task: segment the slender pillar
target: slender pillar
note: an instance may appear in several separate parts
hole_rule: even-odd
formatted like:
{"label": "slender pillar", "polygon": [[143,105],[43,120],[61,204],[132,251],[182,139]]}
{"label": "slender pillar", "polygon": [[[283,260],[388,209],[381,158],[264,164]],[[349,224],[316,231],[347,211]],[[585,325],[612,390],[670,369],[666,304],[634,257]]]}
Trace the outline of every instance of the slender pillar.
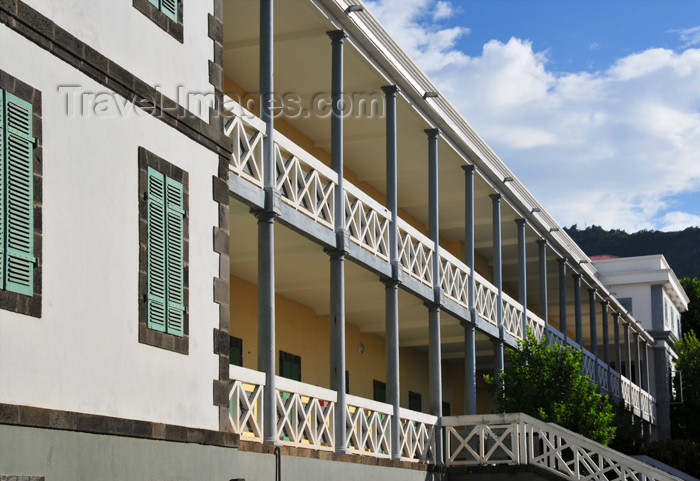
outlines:
{"label": "slender pillar", "polygon": [[263,141],[263,174],[265,197],[263,210],[255,213],[258,220],[258,369],[265,374],[266,382],[263,392],[263,405],[272,407],[264,410],[263,425],[264,443],[277,444],[277,421],[275,372],[275,287],[274,244],[275,204],[276,194],[274,184],[274,128],[273,103],[273,0],[262,0],[260,4],[260,52],[259,73],[260,107],[261,119],[265,123],[266,135]]}
{"label": "slender pillar", "polygon": [[631,383],[632,380],[631,359],[631,344],[630,339],[629,324],[625,323],[623,326],[624,330],[624,334],[626,357],[625,375]]}
{"label": "slender pillar", "polygon": [[635,332],[634,337],[635,335],[635,345],[636,355],[635,359],[636,371],[636,383],[641,389],[642,385],[642,367],[641,356],[640,337],[639,333]]}
{"label": "slender pillar", "polygon": [[[437,431],[441,433],[442,403],[441,342],[440,329],[440,311],[441,293],[439,247],[439,191],[438,168],[438,137],[440,133],[438,129],[429,129],[425,131],[428,137],[429,193],[429,232],[433,247],[433,280],[434,302],[428,304],[429,312],[429,380],[431,391],[431,414],[437,416]],[[436,457],[438,465],[442,465],[442,436],[435,436],[436,450]]]}
{"label": "slender pillar", "polygon": [[622,393],[622,378],[623,373],[622,366],[622,349],[620,335],[620,314],[617,312],[613,312],[614,331],[615,347],[616,370],[620,375],[620,393]]}
{"label": "slender pillar", "polygon": [[394,279],[381,279],[385,285],[386,317],[385,335],[386,349],[386,373],[387,403],[392,405],[394,414],[391,419],[390,433],[391,443],[391,457],[396,460],[400,459],[400,438],[401,428],[399,415],[400,409],[399,355],[398,300],[398,281]]}
{"label": "slender pillar", "polygon": [[465,414],[472,415],[477,414],[476,381],[477,383],[475,341],[476,337],[475,328],[478,317],[475,305],[476,294],[474,241],[474,165],[468,165],[463,167],[465,174],[465,262],[470,271],[468,282],[468,304],[471,322],[464,326],[465,332]]}
{"label": "slender pillar", "polygon": [[598,359],[598,349],[597,326],[597,316],[596,312],[597,308],[596,295],[597,291],[594,287],[588,290],[589,294],[589,313],[590,327],[591,347],[591,351],[596,362],[594,369],[594,382],[599,385],[600,381],[598,374],[598,367],[597,363]]}
{"label": "slender pillar", "polygon": [[[437,417],[436,432],[441,434],[442,414],[442,394],[441,361],[441,339],[440,316],[440,305],[433,303],[428,304],[429,312],[429,377],[431,408],[431,414]],[[443,435],[435,435],[437,465],[443,465],[442,447]]]}
{"label": "slender pillar", "polygon": [[641,365],[642,371],[642,387],[646,392],[651,392],[649,384],[649,373],[648,368],[649,370],[648,361],[648,343],[644,340],[641,347],[642,349],[642,361]]}
{"label": "slender pillar", "polygon": [[519,301],[521,304],[523,309],[522,316],[522,326],[523,338],[525,337],[527,324],[527,278],[526,255],[526,238],[525,233],[526,219],[516,219],[518,244],[519,284]]}
{"label": "slender pillar", "polygon": [[[275,286],[274,263],[274,235],[275,213],[263,212],[255,213],[258,221],[258,369],[265,374],[266,382],[263,392],[264,406],[276,406],[275,369]],[[273,408],[264,410],[263,427],[264,443],[277,444],[277,410]]]}
{"label": "slender pillar", "polygon": [[330,259],[330,356],[331,360],[330,373],[331,388],[337,392],[337,400],[335,408],[335,442],[336,452],[349,453],[345,440],[346,412],[346,388],[345,373],[346,369],[345,348],[345,301],[344,278],[345,243],[343,197],[343,107],[342,103],[343,87],[343,45],[346,34],[341,30],[328,32],[332,47],[332,74],[331,78],[332,102],[331,129],[331,166],[338,176],[338,185],[335,192],[335,220],[336,248],[329,251]]}
{"label": "slender pillar", "polygon": [[396,97],[399,90],[395,85],[381,87],[385,94],[386,138],[386,204],[391,216],[391,223],[389,227],[389,250],[390,260],[392,267],[392,278],[397,278],[399,274],[397,211],[397,195],[398,191],[397,174],[397,131],[396,108]]}
{"label": "slender pillar", "polygon": [[504,341],[505,331],[503,323],[502,286],[502,256],[501,233],[501,211],[500,206],[501,194],[491,194],[493,213],[492,212],[493,235],[493,278],[495,286],[497,290],[497,305],[496,303],[497,324],[499,331],[499,337],[495,344],[495,372],[498,385],[502,385],[500,374],[504,368]]}
{"label": "slender pillar", "polygon": [[597,289],[593,288],[588,289],[589,297],[589,308],[591,348],[591,352],[596,359],[598,358],[598,345],[597,322],[597,304],[596,299]]}
{"label": "slender pillar", "polygon": [[576,342],[579,346],[579,348],[583,348],[583,338],[582,315],[581,281],[581,275],[577,273],[573,273],[574,287],[575,316]]}
{"label": "slender pillar", "polygon": [[609,330],[609,302],[605,300],[601,302],[602,312],[602,321],[603,343],[603,360],[609,368],[610,361]]}
{"label": "slender pillar", "polygon": [[387,207],[391,213],[392,221],[390,227],[390,258],[392,269],[392,274],[391,278],[381,280],[385,285],[386,317],[386,360],[387,402],[392,405],[394,415],[391,420],[391,459],[400,459],[400,419],[398,415],[400,408],[399,358],[398,315],[398,291],[400,271],[398,256],[397,199],[397,142],[396,119],[396,95],[399,89],[395,86],[384,86],[383,90],[386,98],[386,175]]}
{"label": "slender pillar", "polygon": [[547,248],[547,242],[544,238],[537,241],[538,246],[539,264],[539,288],[540,292],[539,301],[540,313],[541,317],[544,321],[546,326],[548,325],[548,307],[547,284],[547,266],[546,262]]}
{"label": "slender pillar", "polygon": [[567,268],[567,262],[565,258],[559,258],[557,260],[559,264],[559,307],[560,331],[563,335],[564,339],[564,345],[568,344],[567,323],[567,294],[566,290]]}
{"label": "slender pillar", "polygon": [[603,300],[601,303],[602,311],[602,319],[603,341],[603,358],[605,365],[606,374],[608,382],[608,391],[611,391],[611,384],[610,367],[609,324],[609,314],[608,310],[609,304],[607,300]]}
{"label": "slender pillar", "polygon": [[613,313],[614,333],[615,346],[616,360],[616,369],[618,373],[623,374],[622,367],[622,350],[620,336],[620,314],[616,312]]}
{"label": "slender pillar", "polygon": [[429,236],[433,244],[434,251],[432,256],[433,282],[434,293],[438,296],[434,301],[439,303],[440,283],[439,268],[440,264],[439,255],[439,211],[438,153],[438,137],[441,132],[437,129],[428,129],[424,131],[428,137],[428,166],[429,170],[428,174],[429,188]]}

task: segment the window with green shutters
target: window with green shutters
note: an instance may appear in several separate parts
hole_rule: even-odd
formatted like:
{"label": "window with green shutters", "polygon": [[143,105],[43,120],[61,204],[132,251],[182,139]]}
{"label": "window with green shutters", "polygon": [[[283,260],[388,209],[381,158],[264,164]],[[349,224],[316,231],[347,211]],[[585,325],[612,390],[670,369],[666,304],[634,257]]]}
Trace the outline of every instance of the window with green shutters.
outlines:
{"label": "window with green shutters", "polygon": [[184,221],[185,216],[184,203],[184,189],[182,184],[148,166],[147,222],[148,246],[148,327],[154,330],[180,336],[184,334]]}
{"label": "window with green shutters", "polygon": [[0,151],[1,155],[0,170],[0,289],[29,296],[34,294],[34,267],[37,261],[34,251],[34,213],[33,150],[35,141],[32,130],[32,105],[8,92],[0,89]]}
{"label": "window with green shutters", "polygon": [[178,0],[148,0],[152,4],[172,20],[176,22],[178,21]]}
{"label": "window with green shutters", "polygon": [[280,370],[280,376],[297,381],[301,381],[301,357],[297,355],[291,354],[280,350],[279,368]]}
{"label": "window with green shutters", "polygon": [[189,351],[189,317],[187,308],[189,296],[188,271],[189,261],[189,233],[187,213],[189,199],[188,172],[140,146],[138,152],[139,182],[139,320],[138,339],[141,343],[187,355]]}

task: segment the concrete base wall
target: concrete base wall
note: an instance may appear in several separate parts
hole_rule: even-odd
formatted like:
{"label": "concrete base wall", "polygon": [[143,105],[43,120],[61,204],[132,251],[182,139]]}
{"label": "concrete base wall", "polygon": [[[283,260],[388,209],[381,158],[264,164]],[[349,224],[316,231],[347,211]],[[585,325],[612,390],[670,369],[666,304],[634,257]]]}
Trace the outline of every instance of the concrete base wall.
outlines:
{"label": "concrete base wall", "polygon": [[[275,455],[239,451],[233,448],[92,434],[68,431],[0,425],[0,475],[44,476],[47,481],[165,481],[169,480],[196,481],[228,481],[239,477],[248,481],[275,480]],[[355,463],[283,456],[281,462],[282,480],[317,481],[366,481],[371,480],[394,481],[420,481],[438,479],[423,471],[364,465]]]}

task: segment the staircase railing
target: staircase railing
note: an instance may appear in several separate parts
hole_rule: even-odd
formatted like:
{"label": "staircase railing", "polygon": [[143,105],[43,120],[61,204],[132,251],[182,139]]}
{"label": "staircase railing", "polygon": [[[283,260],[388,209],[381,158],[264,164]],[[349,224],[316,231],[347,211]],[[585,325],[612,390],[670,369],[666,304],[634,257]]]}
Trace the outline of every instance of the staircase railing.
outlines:
{"label": "staircase railing", "polygon": [[680,481],[676,477],[554,424],[544,422],[522,413],[473,416],[444,417],[442,421],[446,431],[446,460],[448,466],[469,465],[494,465],[498,464],[535,466],[565,479],[576,480],[629,481]]}

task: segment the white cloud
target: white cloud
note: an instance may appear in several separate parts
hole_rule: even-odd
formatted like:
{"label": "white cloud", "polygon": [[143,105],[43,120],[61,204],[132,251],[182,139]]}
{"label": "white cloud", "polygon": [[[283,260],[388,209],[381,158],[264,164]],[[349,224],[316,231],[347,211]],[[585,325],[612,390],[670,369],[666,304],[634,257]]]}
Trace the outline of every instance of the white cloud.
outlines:
{"label": "white cloud", "polygon": [[424,0],[374,0],[365,2],[369,9],[378,17],[401,46],[428,73],[438,71],[448,65],[466,60],[468,57],[455,48],[458,39],[462,36],[468,34],[470,30],[465,27],[442,27],[438,21],[452,15],[454,11],[452,4],[446,1]]}
{"label": "white cloud", "polygon": [[700,216],[677,211],[673,211],[665,214],[662,219],[662,226],[660,230],[667,231],[678,231],[693,226],[700,226]]}
{"label": "white cloud", "polygon": [[[634,230],[682,225],[686,222],[700,223],[699,212],[669,212],[675,194],[700,192],[700,84],[700,49],[687,48],[678,52],[666,49],[649,49],[620,59],[607,69],[597,72],[554,73],[548,70],[547,51],[535,52],[528,40],[512,38],[506,43],[493,40],[484,45],[481,55],[470,57],[458,49],[457,40],[465,29],[442,29],[427,12],[436,4],[429,0],[382,0],[369,3],[390,31],[426,71],[478,132],[561,224],[591,224]],[[694,28],[682,32],[686,41],[691,42]],[[399,2],[403,8],[396,14]]]}
{"label": "white cloud", "polygon": [[439,1],[435,4],[432,17],[433,21],[438,21],[444,19],[450,18],[454,13],[453,6],[449,2],[445,1]]}
{"label": "white cloud", "polygon": [[695,27],[686,29],[678,30],[674,30],[670,32],[678,34],[680,40],[684,43],[683,48],[698,45],[700,44],[700,26]]}

